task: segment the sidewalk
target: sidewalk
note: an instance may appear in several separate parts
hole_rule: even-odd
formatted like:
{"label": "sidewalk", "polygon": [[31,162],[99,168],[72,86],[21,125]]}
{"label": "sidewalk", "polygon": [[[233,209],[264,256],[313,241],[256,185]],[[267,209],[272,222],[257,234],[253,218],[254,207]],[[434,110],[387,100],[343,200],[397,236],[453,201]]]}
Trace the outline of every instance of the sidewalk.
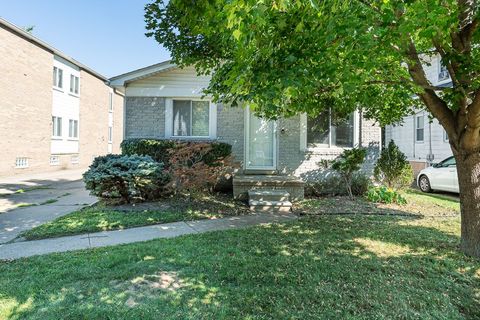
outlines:
{"label": "sidewalk", "polygon": [[218,219],[183,222],[178,222],[114,231],[110,231],[42,240],[20,242],[8,244],[0,244],[0,260],[14,259],[57,252],[62,252],[115,245],[138,242],[161,238],[170,238],[190,234],[202,233],[211,231],[244,228],[250,226],[260,225],[277,222],[284,222],[297,219],[297,216],[290,214],[259,214],[240,216]]}
{"label": "sidewalk", "polygon": [[65,170],[47,173],[17,176],[0,178],[0,244],[8,242],[16,238],[21,232],[50,221],[95,202],[96,198],[89,195],[89,191],[85,190],[84,183],[80,180],[83,170]]}

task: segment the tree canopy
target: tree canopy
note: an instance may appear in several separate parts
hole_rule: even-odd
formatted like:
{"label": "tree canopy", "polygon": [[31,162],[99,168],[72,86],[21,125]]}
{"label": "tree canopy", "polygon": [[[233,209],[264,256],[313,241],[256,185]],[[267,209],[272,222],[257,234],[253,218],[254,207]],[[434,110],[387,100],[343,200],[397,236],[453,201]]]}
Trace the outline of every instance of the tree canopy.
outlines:
{"label": "tree canopy", "polygon": [[[475,223],[462,224],[462,235],[478,233],[477,244],[465,250],[480,256],[480,212],[480,194],[480,56],[478,24],[479,6],[475,0],[205,0],[154,0],[145,7],[148,34],[172,52],[173,61],[181,66],[194,65],[200,73],[212,73],[212,80],[206,93],[221,101],[234,104],[240,101],[248,101],[260,115],[272,118],[306,112],[315,116],[327,108],[343,113],[362,108],[364,116],[378,120],[382,124],[398,122],[406,115],[422,107],[437,118],[448,134],[453,153],[461,167],[459,173],[460,188],[462,195],[462,212],[470,211]],[[451,77],[452,87],[436,87],[428,79],[422,66],[429,64],[434,56],[440,56]]]}

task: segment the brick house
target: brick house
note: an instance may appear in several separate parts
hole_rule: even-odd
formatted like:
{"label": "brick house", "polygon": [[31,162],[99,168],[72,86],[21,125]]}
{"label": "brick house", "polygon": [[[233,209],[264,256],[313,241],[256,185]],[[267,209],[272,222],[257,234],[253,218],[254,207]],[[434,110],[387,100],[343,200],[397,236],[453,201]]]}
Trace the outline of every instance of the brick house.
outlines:
{"label": "brick house", "polygon": [[326,171],[319,161],[336,158],[344,149],[358,146],[367,147],[369,151],[367,162],[364,169],[369,172],[379,152],[381,136],[381,129],[371,121],[364,119],[358,111],[344,119],[332,121],[332,113],[326,112],[316,118],[309,118],[304,114],[289,118],[272,121],[258,118],[246,107],[233,107],[215,103],[208,97],[203,97],[203,89],[208,85],[210,78],[206,76],[198,76],[193,68],[179,68],[169,61],[160,63],[111,78],[110,84],[125,95],[125,109],[124,130],[125,138],[142,138],[216,140],[231,144],[234,156],[242,164],[242,168],[235,176],[233,182],[235,196],[243,194],[254,186],[261,188],[287,189],[291,198],[298,199],[303,197],[303,182],[324,177]]}
{"label": "brick house", "polygon": [[111,152],[119,152],[119,145],[123,136],[123,95],[108,85],[108,79],[91,69],[59,51],[20,28],[0,18],[0,109],[2,116],[0,124],[0,176],[32,172],[41,172],[69,168],[83,168],[89,166],[93,157]]}

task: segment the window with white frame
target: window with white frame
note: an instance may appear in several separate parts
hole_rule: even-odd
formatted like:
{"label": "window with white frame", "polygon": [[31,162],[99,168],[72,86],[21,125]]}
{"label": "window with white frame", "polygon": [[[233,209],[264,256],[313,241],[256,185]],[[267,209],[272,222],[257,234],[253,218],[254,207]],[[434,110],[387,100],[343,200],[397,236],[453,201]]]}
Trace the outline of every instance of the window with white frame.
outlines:
{"label": "window with white frame", "polygon": [[193,100],[173,100],[172,119],[173,136],[186,137],[208,137],[210,132],[209,128],[210,124],[210,105],[209,101]]}
{"label": "window with white frame", "polygon": [[447,67],[443,64],[441,60],[439,58],[439,64],[438,69],[439,67],[438,77],[438,81],[442,81],[450,79],[450,76]]}
{"label": "window with white frame", "polygon": [[53,86],[59,88],[63,88],[63,70],[57,67],[53,67]]}
{"label": "window with white frame", "polygon": [[15,160],[15,168],[28,168],[29,164],[28,162],[28,158],[24,157],[17,157]]}
{"label": "window with white frame", "polygon": [[78,120],[74,120],[70,119],[69,122],[69,138],[78,138]]}
{"label": "window with white frame", "polygon": [[72,74],[70,76],[70,93],[72,93],[78,95],[79,93],[79,77],[76,76]]}
{"label": "window with white frame", "polygon": [[71,159],[71,164],[79,164],[79,156],[77,155],[72,155],[70,159]]}
{"label": "window with white frame", "polygon": [[62,135],[62,117],[52,116],[52,136],[55,137],[61,137]]}
{"label": "window with white frame", "polygon": [[109,94],[109,112],[113,112],[113,94],[111,91]]}
{"label": "window with white frame", "polygon": [[108,142],[111,143],[112,143],[113,139],[113,128],[114,127],[110,126],[108,128]]}
{"label": "window with white frame", "polygon": [[449,142],[449,139],[448,134],[444,128],[443,131],[443,138],[444,142]]}
{"label": "window with white frame", "polygon": [[318,147],[338,147],[343,148],[354,147],[354,112],[346,116],[341,116],[329,110],[326,110],[315,117],[307,117],[307,138],[306,136],[307,143],[307,147],[311,148]]}
{"label": "window with white frame", "polygon": [[415,118],[415,141],[418,142],[424,142],[424,116],[422,115],[417,115]]}

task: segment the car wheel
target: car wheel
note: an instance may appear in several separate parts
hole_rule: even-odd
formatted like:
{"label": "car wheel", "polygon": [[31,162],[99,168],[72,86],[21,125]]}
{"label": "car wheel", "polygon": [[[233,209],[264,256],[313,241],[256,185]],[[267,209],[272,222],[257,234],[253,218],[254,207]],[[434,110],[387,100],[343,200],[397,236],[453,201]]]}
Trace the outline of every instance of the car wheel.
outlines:
{"label": "car wheel", "polygon": [[422,175],[419,180],[419,187],[421,190],[422,191],[428,193],[432,191],[431,187],[430,182],[427,176],[423,175]]}

